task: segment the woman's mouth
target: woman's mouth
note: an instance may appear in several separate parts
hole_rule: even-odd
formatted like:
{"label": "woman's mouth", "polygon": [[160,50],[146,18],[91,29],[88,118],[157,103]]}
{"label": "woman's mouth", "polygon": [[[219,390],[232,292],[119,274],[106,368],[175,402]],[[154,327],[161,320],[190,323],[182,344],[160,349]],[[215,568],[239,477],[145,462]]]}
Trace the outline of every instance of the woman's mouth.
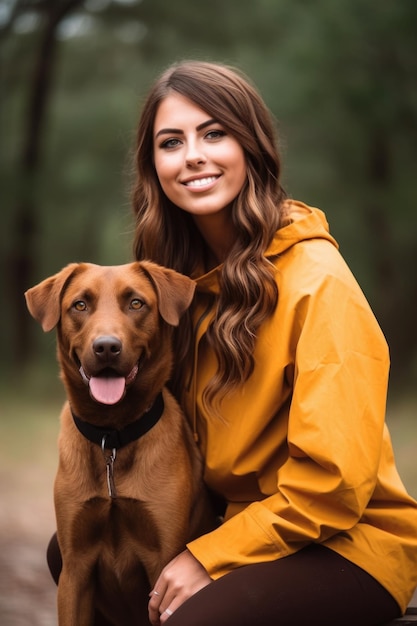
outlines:
{"label": "woman's mouth", "polygon": [[185,182],[183,184],[188,188],[202,188],[210,185],[214,183],[219,177],[217,176],[208,176],[206,177],[193,179]]}

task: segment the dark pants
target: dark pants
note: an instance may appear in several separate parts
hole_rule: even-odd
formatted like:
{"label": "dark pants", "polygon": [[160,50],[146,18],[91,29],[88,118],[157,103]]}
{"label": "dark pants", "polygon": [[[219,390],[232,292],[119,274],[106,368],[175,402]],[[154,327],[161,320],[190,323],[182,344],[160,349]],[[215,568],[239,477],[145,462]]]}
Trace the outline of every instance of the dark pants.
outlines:
{"label": "dark pants", "polygon": [[[373,626],[392,620],[400,615],[400,609],[390,594],[373,578],[360,568],[331,550],[319,545],[312,545],[292,555],[275,561],[242,567],[210,584],[179,607],[166,623],[170,626],[273,626],[277,623],[281,626]],[[57,541],[54,535],[48,549],[48,563],[56,583],[61,569],[61,559]],[[98,615],[94,626],[105,626],[109,623]]]}

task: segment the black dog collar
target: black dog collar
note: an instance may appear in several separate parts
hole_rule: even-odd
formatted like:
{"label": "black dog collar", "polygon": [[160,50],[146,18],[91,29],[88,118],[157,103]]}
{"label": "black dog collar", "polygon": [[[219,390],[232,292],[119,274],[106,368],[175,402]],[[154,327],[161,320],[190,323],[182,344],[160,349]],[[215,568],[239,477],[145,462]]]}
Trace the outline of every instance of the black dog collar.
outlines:
{"label": "black dog collar", "polygon": [[149,431],[159,420],[162,415],[164,408],[164,400],[161,392],[157,396],[153,405],[149,410],[138,419],[128,425],[120,430],[113,429],[113,430],[93,425],[79,418],[71,411],[74,422],[79,431],[89,440],[103,448],[113,450],[117,450],[138,439]]}

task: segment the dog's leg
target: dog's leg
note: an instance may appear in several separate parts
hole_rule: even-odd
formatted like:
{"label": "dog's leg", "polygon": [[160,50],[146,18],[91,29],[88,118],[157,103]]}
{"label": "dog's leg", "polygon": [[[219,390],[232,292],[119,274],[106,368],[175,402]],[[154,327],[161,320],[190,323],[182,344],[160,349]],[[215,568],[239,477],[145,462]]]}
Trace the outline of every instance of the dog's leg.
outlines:
{"label": "dog's leg", "polygon": [[60,577],[58,587],[58,620],[59,626],[91,626],[94,622],[94,586],[92,582],[93,574],[92,567],[86,567],[85,563],[80,563],[75,574],[71,572],[69,567],[63,567]]}
{"label": "dog's leg", "polygon": [[122,547],[118,553],[119,558],[117,567],[113,564],[103,562],[97,573],[97,581],[96,596],[97,608],[110,623],[119,626],[140,626],[149,625],[148,612],[149,593],[151,589],[143,566],[140,559],[136,557],[132,549],[128,556]]}

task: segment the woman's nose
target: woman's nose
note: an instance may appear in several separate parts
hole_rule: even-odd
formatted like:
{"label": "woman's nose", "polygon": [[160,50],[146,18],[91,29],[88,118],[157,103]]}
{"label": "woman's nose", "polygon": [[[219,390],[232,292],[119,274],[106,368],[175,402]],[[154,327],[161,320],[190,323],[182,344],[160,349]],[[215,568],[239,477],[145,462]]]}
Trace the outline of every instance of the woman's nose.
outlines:
{"label": "woman's nose", "polygon": [[187,143],[186,162],[187,166],[192,167],[198,165],[204,164],[207,160],[205,156],[204,152],[200,146],[196,143],[193,142],[188,144]]}

